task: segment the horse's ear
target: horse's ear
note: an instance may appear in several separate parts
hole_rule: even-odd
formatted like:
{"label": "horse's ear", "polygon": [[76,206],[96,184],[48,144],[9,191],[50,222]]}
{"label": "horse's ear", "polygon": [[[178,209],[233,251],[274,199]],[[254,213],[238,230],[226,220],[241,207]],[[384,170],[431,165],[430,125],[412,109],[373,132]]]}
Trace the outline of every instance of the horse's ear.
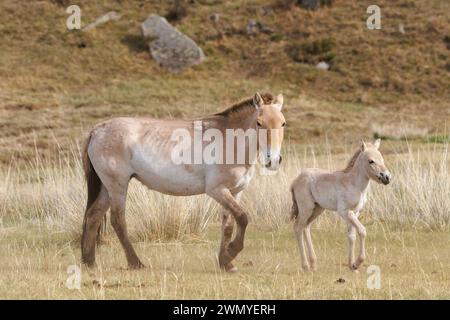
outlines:
{"label": "horse's ear", "polygon": [[255,93],[254,97],[253,98],[253,102],[254,106],[258,109],[262,107],[263,103],[264,103],[262,98],[260,94],[259,93]]}
{"label": "horse's ear", "polygon": [[273,106],[277,108],[280,112],[283,106],[283,103],[284,99],[282,94],[280,94],[282,93],[278,94],[274,103],[273,102]]}
{"label": "horse's ear", "polygon": [[381,139],[378,138],[374,143],[374,145],[378,150],[379,148],[381,143]]}
{"label": "horse's ear", "polygon": [[361,151],[365,152],[364,151],[368,148],[367,147],[364,141],[362,139],[361,141]]}

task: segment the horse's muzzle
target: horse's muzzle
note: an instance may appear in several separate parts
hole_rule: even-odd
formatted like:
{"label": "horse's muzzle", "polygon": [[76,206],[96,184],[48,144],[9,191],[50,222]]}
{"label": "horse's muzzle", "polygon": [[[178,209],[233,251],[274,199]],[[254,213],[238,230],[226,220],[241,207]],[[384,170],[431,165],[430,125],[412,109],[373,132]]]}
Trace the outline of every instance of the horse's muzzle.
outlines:
{"label": "horse's muzzle", "polygon": [[378,178],[384,185],[388,185],[390,183],[391,179],[391,175],[392,174],[388,173],[381,172]]}

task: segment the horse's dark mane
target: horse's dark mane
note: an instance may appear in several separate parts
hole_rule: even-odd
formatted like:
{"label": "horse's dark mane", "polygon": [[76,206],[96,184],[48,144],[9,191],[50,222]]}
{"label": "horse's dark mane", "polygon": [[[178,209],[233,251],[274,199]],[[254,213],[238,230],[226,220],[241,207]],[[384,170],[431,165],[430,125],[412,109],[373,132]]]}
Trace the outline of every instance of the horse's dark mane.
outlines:
{"label": "horse's dark mane", "polygon": [[[252,111],[256,108],[255,107],[253,103],[253,97],[246,99],[234,104],[230,107],[222,111],[215,114],[216,115],[228,117],[234,115],[238,114],[244,111]],[[268,93],[262,93],[261,96],[264,102],[264,104],[270,104],[274,102],[274,98],[272,94]]]}
{"label": "horse's dark mane", "polygon": [[362,151],[360,148],[359,148],[352,157],[349,161],[347,165],[344,170],[341,171],[345,172],[349,172],[353,167],[358,157]]}

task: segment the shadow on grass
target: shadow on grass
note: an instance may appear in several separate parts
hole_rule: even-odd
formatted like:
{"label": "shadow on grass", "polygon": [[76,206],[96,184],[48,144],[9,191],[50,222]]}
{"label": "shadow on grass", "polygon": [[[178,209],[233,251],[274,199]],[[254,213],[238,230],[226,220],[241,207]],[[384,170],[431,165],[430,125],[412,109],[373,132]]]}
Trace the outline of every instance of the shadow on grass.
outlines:
{"label": "shadow on grass", "polygon": [[131,52],[137,53],[146,52],[149,50],[146,42],[141,35],[129,34],[127,35],[126,35],[121,39],[121,43],[127,46]]}

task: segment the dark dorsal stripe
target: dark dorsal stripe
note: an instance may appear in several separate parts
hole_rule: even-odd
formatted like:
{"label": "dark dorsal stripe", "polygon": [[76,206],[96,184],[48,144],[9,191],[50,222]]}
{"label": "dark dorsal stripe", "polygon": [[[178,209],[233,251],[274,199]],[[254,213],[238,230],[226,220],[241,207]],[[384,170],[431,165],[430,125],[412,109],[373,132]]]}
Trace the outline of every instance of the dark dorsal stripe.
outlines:
{"label": "dark dorsal stripe", "polygon": [[[253,99],[253,97],[246,99],[234,104],[230,107],[220,112],[215,114],[216,115],[225,116],[229,116],[240,113],[244,111],[254,110]],[[264,104],[270,104],[274,102],[274,99],[272,94],[268,93],[262,93],[261,96],[264,102]]]}

